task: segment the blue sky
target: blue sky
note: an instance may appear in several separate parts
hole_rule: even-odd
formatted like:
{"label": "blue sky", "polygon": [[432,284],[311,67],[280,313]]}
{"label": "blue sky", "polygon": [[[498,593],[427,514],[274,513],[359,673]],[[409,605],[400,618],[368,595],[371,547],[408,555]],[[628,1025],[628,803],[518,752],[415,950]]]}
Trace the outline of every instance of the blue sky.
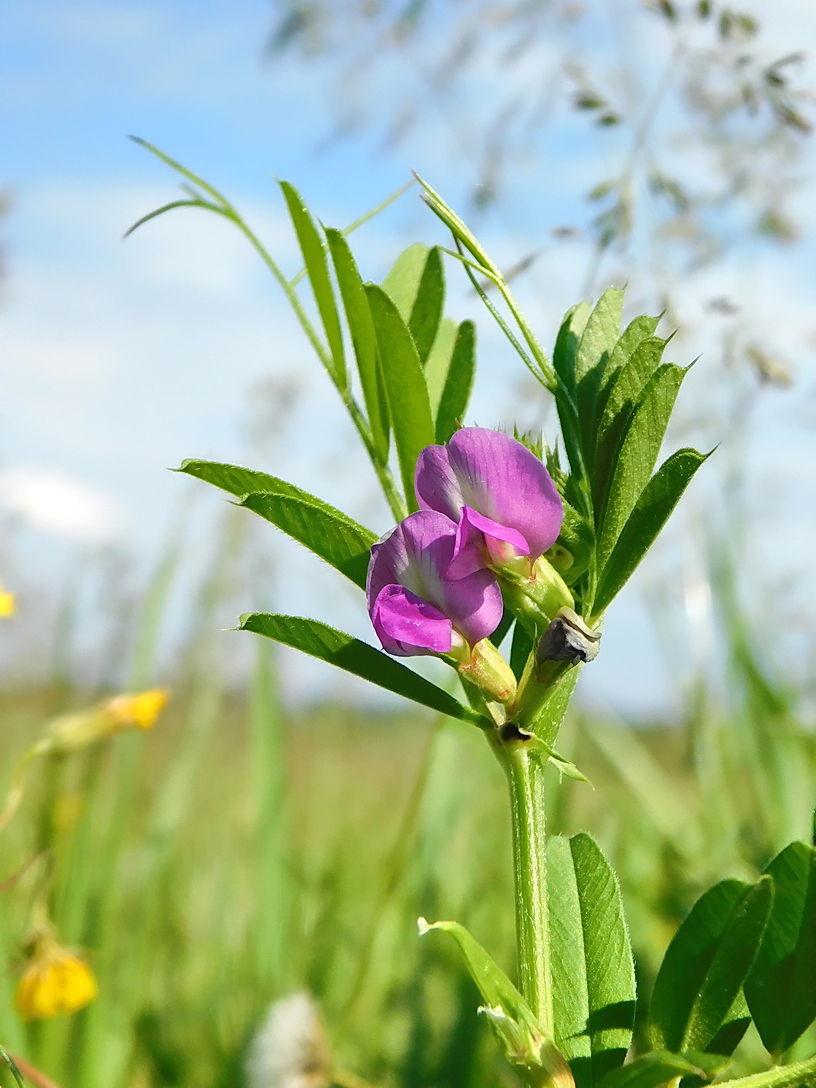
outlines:
{"label": "blue sky", "polygon": [[[414,165],[461,205],[466,184],[439,125],[390,156],[378,150],[377,140],[361,137],[315,150],[331,125],[316,69],[261,61],[271,8],[265,0],[191,2],[6,0],[0,12],[0,184],[12,192],[13,210],[0,224],[9,266],[0,309],[0,498],[23,519],[24,581],[57,586],[80,550],[114,538],[127,542],[145,572],[161,547],[170,520],[190,493],[190,483],[166,471],[190,455],[249,462],[298,482],[384,531],[388,520],[331,391],[258,260],[226,224],[186,211],[148,225],[124,243],[120,238],[132,221],[176,194],[172,173],[125,137],[134,133],[156,144],[219,186],[238,204],[293,273],[299,264],[273,178],[292,179],[325,222],[343,226],[403,183]],[[764,530],[756,545],[765,586],[799,578],[813,527],[812,367],[816,330],[810,233],[795,255],[758,251],[689,284],[681,298],[691,327],[699,328],[705,299],[736,286],[756,301],[750,320],[784,326],[778,338],[800,376],[794,392],[769,393],[759,404],[751,439],[752,513]],[[641,600],[643,592],[682,567],[690,623],[706,624],[705,581],[680,534],[628,592],[607,632],[605,650],[587,678],[588,697],[627,711],[664,707],[672,695]],[[489,244],[508,264],[529,251],[525,211],[537,209],[537,231],[572,212],[587,217],[582,195],[592,158],[615,150],[560,132],[547,148],[558,169],[512,178],[519,200],[482,224]],[[461,285],[451,287],[453,313],[478,316],[482,333],[482,375],[470,422],[509,425],[518,409],[526,421],[552,420],[525,393],[523,372]],[[263,603],[325,617],[365,636],[366,617],[326,571],[278,540],[274,555],[288,569]],[[407,242],[443,240],[431,216],[411,192],[355,238],[365,275],[378,279]],[[544,256],[520,291],[549,341],[559,314],[575,299],[587,253],[542,242]],[[270,389],[292,393],[294,402],[277,441],[252,449],[248,423]],[[705,357],[684,417],[684,431],[712,445],[723,417],[707,396]],[[816,30],[808,5],[785,0],[778,45]],[[200,562],[218,499],[198,496],[189,546]],[[711,332],[688,338],[677,361],[688,361],[713,343]],[[698,526],[714,484],[689,505],[686,526]],[[293,664],[293,690],[314,683],[314,674]],[[799,198],[807,226],[812,184]]]}

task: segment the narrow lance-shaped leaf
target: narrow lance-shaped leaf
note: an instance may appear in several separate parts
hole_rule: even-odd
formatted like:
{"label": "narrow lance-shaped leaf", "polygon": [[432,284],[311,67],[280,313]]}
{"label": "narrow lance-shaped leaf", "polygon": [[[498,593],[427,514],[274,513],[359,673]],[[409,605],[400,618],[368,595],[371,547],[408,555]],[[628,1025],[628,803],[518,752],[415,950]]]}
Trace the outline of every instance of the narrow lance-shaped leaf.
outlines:
{"label": "narrow lance-shaped leaf", "polygon": [[594,429],[597,401],[602,385],[606,365],[620,336],[620,325],[624,291],[610,288],[601,297],[589,317],[577,348],[575,365],[576,397],[581,423],[581,439],[588,463],[594,446]]}
{"label": "narrow lance-shaped leaf", "polygon": [[678,392],[686,373],[682,368],[669,363],[659,367],[647,384],[627,426],[610,478],[607,494],[598,501],[603,501],[597,550],[598,562],[601,568],[611,552],[618,537],[651,475],[661,447]]}
{"label": "narrow lance-shaped leaf", "polygon": [[678,451],[667,459],[644,489],[619,537],[602,573],[593,607],[594,616],[600,615],[629,579],[668,519],[695,473],[709,456],[687,447]]}
{"label": "narrow lance-shaped leaf", "polygon": [[687,1050],[710,1051],[720,1054],[732,1053],[750,1023],[750,1017],[742,999],[742,986],[753,963],[766,926],[773,898],[772,878],[764,877],[753,887],[736,880],[724,880],[701,897],[671,942],[656,980],[650,1015],[650,1029],[653,1048],[680,1052]]}
{"label": "narrow lance-shaped leaf", "polygon": [[605,402],[594,429],[594,459],[591,463],[592,471],[593,500],[597,511],[602,511],[610,479],[616,465],[618,452],[633,412],[647,384],[659,366],[667,342],[656,337],[648,337],[640,342],[626,363],[604,388],[603,397]]}
{"label": "narrow lance-shaped leaf", "polygon": [[237,466],[210,461],[188,460],[182,463],[179,471],[203,480],[242,498],[242,504],[271,522],[343,573],[364,589],[371,544],[376,543],[376,535],[335,508],[296,486],[271,475]]}
{"label": "narrow lance-shaped leaf", "polygon": [[437,336],[444,308],[445,292],[444,272],[441,253],[438,247],[433,247],[428,253],[408,323],[421,363],[425,366]]}
{"label": "narrow lance-shaped leaf", "polygon": [[790,1048],[816,1018],[816,848],[801,842],[792,842],[772,860],[765,871],[773,880],[775,892],[773,905],[766,932],[755,963],[745,985],[745,996],[761,1038],[769,1052],[777,1056]]}
{"label": "narrow lance-shaped leaf", "polygon": [[393,302],[381,287],[367,283],[366,288],[378,342],[379,355],[407,504],[410,510],[416,510],[418,506],[414,490],[414,475],[417,459],[423,448],[434,443],[435,436],[427,390],[420,362],[410,333]]}
{"label": "narrow lance-shaped leaf", "polygon": [[578,1088],[591,1088],[612,1070],[621,1065],[631,1041],[634,1022],[636,991],[633,960],[617,879],[598,846],[589,835],[581,833],[569,839],[554,837],[548,845],[547,855],[553,1006],[556,1042],[567,1058]]}
{"label": "narrow lance-shaped leaf", "polygon": [[[566,1061],[551,1040],[546,1039],[536,1018],[520,993],[485,950],[460,923],[449,921],[441,921],[430,924],[420,917],[419,930],[421,936],[432,930],[440,930],[448,934],[457,942],[469,972],[485,1003],[483,1009],[509,1061],[517,1067],[522,1076],[533,1072],[533,1077],[525,1077],[533,1084],[548,1083],[554,1088],[573,1088],[573,1082]],[[540,1075],[542,1070],[548,1074],[544,1082]]]}
{"label": "narrow lance-shaped leaf", "polygon": [[436,418],[436,442],[440,444],[447,443],[457,428],[463,423],[471,393],[476,367],[476,330],[473,321],[466,320],[459,325],[451,359]]}
{"label": "narrow lance-shaped leaf", "polygon": [[417,295],[430,250],[426,244],[415,243],[401,253],[383,281],[382,288],[395,304],[406,325],[410,323],[411,314]]}
{"label": "narrow lance-shaped leaf", "polygon": [[553,365],[561,383],[570,391],[574,393],[576,380],[576,364],[578,348],[582,335],[592,311],[588,302],[581,302],[568,311],[560,327],[553,354]]}
{"label": "narrow lance-shaped leaf", "polygon": [[327,339],[332,360],[333,377],[339,388],[346,389],[347,379],[342,331],[330,277],[325,247],[315,224],[299,193],[289,182],[281,180],[280,184],[300,246],[309,279]]}
{"label": "narrow lance-shaped leaf", "polygon": [[324,504],[317,505],[310,501],[286,495],[278,495],[268,491],[248,493],[239,504],[251,510],[273,524],[323,559],[361,588],[365,588],[371,547],[377,540],[376,535],[345,516],[340,511],[328,512]]}
{"label": "narrow lance-shaped leaf", "polygon": [[326,236],[332,258],[355,354],[371,435],[375,450],[382,464],[387,463],[389,444],[389,426],[387,402],[382,377],[379,370],[376,336],[364,286],[351,250],[343,234],[334,228],[326,228]]}
{"label": "narrow lance-shaped leaf", "polygon": [[436,421],[442,396],[449,372],[457,336],[457,323],[449,318],[443,318],[439,324],[437,335],[423,368],[432,417]]}
{"label": "narrow lance-shaped leaf", "polygon": [[254,632],[318,658],[374,684],[448,716],[482,726],[489,724],[478,713],[465,706],[446,692],[399,662],[364,642],[318,621],[294,616],[262,613],[248,613],[240,617],[240,629]]}

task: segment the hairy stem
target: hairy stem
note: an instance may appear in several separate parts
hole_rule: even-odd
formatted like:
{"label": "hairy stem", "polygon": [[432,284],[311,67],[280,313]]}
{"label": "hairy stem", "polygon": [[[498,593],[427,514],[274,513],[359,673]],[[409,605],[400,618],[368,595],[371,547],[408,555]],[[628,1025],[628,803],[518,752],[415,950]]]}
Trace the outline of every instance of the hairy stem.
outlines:
{"label": "hairy stem", "polygon": [[544,791],[544,766],[529,750],[525,742],[512,742],[503,748],[500,757],[506,772],[510,790],[515,888],[518,971],[521,992],[538,1019],[546,1035],[551,1038],[553,1033],[553,1019],[547,885],[545,852],[546,842]]}

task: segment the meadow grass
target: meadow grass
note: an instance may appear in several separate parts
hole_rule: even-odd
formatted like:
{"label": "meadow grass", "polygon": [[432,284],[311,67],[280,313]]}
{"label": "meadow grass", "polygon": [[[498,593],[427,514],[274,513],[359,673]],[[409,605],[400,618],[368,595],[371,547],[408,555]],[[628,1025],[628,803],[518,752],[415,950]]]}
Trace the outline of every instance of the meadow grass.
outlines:
{"label": "meadow grass", "polygon": [[[0,1043],[31,1062],[64,1088],[132,1088],[165,1085],[212,1088],[243,1085],[245,1053],[271,1002],[304,988],[319,1002],[332,1052],[332,1078],[344,1085],[479,1087],[512,1082],[476,1010],[479,997],[447,942],[417,937],[416,917],[458,919],[512,972],[513,910],[508,817],[500,768],[475,728],[405,710],[387,714],[328,704],[284,712],[279,700],[275,649],[259,640],[248,690],[230,689],[213,664],[221,650],[212,617],[218,581],[211,578],[202,591],[202,628],[215,630],[182,655],[171,681],[173,701],[150,733],[127,732],[73,755],[46,757],[33,771],[21,810],[0,837],[0,881],[19,874],[0,894]],[[730,697],[725,708],[700,683],[679,723],[634,727],[574,714],[560,745],[595,784],[567,783],[549,815],[553,833],[587,829],[596,834],[620,876],[643,991],[648,992],[667,941],[698,894],[723,874],[754,879],[775,851],[794,837],[809,838],[816,783],[813,733],[798,718],[794,696],[768,677],[754,653],[745,620],[732,611],[726,621]],[[23,1023],[12,1006],[34,903],[43,898],[62,941],[85,952],[99,980],[99,998],[76,1015]],[[3,789],[19,756],[36,740],[50,714],[91,698],[62,682],[0,695],[4,727]],[[132,691],[151,683],[156,634],[173,568],[166,559],[147,597],[130,673]],[[740,1053],[744,1070],[762,1061],[750,1034]],[[814,1040],[806,1036],[795,1049],[807,1053]]]}

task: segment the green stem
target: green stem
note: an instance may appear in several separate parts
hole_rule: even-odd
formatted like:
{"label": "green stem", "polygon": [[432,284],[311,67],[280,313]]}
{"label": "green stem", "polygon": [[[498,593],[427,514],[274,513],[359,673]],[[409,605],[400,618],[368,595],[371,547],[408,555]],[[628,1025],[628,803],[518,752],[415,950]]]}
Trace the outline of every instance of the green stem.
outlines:
{"label": "green stem", "polygon": [[512,742],[501,749],[500,758],[506,772],[510,790],[515,888],[518,971],[521,992],[538,1019],[546,1035],[553,1037],[553,1018],[546,868],[546,839],[544,789],[544,765],[534,757],[523,742]]}

